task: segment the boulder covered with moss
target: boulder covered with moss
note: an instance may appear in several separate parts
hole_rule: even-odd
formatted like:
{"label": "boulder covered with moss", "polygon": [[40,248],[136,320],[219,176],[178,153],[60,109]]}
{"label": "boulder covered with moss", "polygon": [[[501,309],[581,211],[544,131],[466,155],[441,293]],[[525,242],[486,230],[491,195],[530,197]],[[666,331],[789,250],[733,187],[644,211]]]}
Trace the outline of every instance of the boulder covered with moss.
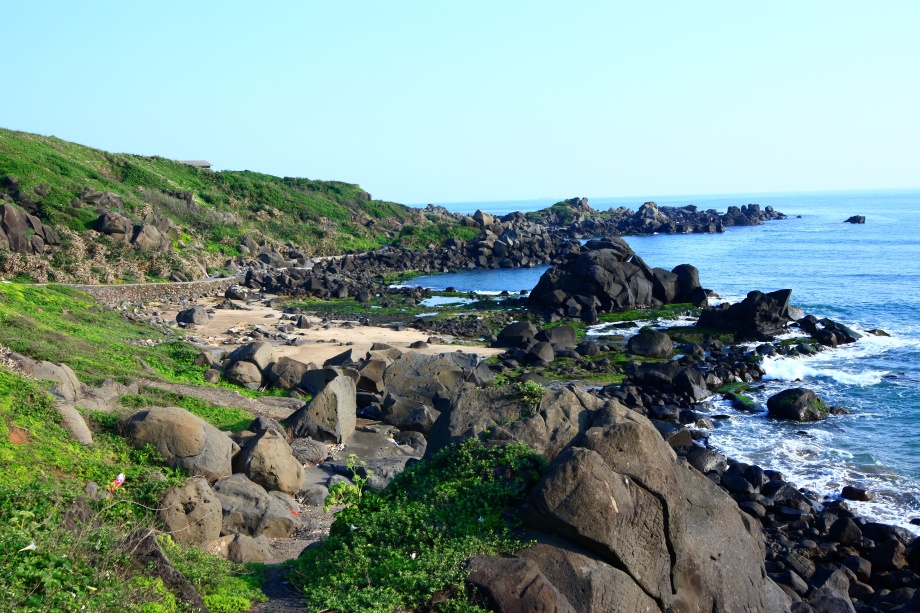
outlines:
{"label": "boulder covered with moss", "polygon": [[831,410],[825,401],[816,395],[813,391],[806,388],[792,388],[783,391],[769,398],[767,402],[768,414],[775,418],[801,422],[818,421],[827,417]]}

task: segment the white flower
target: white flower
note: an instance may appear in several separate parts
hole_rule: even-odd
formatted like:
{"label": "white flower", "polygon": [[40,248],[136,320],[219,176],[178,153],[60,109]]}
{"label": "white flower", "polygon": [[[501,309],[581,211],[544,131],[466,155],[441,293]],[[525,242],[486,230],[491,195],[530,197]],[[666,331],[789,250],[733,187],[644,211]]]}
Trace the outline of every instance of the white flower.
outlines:
{"label": "white flower", "polygon": [[351,526],[350,524],[350,528],[353,532],[354,531],[358,529],[357,526],[356,526],[352,524]]}
{"label": "white flower", "polygon": [[26,546],[19,550],[19,552],[29,551],[38,549],[37,548],[35,543],[33,539],[30,543],[30,544]]}
{"label": "white flower", "polygon": [[417,556],[418,555],[414,552],[413,551],[410,555],[410,559],[415,560]]}

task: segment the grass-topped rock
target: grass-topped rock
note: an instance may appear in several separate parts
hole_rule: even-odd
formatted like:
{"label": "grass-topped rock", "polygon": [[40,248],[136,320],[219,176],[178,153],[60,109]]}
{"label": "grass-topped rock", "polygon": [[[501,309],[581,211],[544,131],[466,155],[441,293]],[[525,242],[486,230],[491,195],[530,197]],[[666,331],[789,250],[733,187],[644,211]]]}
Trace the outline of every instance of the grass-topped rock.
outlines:
{"label": "grass-topped rock", "polygon": [[812,390],[805,388],[792,388],[783,391],[769,398],[767,404],[769,415],[776,418],[802,422],[811,421],[818,421],[827,417],[830,410],[826,402],[815,394]]}

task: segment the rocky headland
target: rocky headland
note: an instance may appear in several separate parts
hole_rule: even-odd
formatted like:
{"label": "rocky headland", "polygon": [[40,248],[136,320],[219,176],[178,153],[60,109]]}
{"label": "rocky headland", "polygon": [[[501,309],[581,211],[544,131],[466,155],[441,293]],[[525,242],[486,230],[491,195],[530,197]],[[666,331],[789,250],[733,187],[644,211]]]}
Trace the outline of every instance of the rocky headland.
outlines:
{"label": "rocky headland", "polygon": [[[741,302],[711,307],[699,270],[687,263],[668,270],[647,264],[618,234],[711,233],[785,217],[753,203],[721,213],[645,203],[637,210],[596,211],[578,197],[534,213],[456,215],[434,206],[418,212],[375,200],[354,185],[250,176],[215,177],[162,160],[112,156],[111,178],[65,181],[4,173],[0,247],[9,273],[84,281],[131,279],[102,271],[113,262],[165,282],[79,287],[0,284],[1,566],[9,581],[0,599],[5,610],[177,610],[538,611],[906,612],[920,609],[920,541],[910,531],[860,518],[846,500],[867,501],[874,493],[853,487],[818,494],[798,487],[779,471],[727,458],[709,445],[709,433],[728,418],[708,401],[724,398],[736,409],[796,422],[821,420],[838,411],[812,390],[793,386],[758,404],[747,393],[763,379],[763,357],[805,355],[860,341],[860,334],[837,322],[805,314],[791,304],[791,291],[751,292]],[[411,286],[411,273],[544,266],[551,266],[527,295],[495,299],[441,291],[437,298],[460,300],[430,313],[431,290]],[[154,169],[176,185],[194,179],[195,190],[131,184]],[[296,242],[281,229],[285,224],[348,243]],[[334,205],[339,226],[311,215]],[[258,185],[275,206],[244,198]],[[80,270],[78,251],[96,263]]]}

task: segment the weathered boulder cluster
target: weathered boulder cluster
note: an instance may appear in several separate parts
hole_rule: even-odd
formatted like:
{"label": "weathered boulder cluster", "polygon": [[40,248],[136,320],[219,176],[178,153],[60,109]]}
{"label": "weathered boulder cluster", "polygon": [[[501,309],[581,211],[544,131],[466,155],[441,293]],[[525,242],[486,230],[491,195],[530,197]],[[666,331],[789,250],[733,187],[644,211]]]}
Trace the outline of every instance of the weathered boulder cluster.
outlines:
{"label": "weathered boulder cluster", "polygon": [[149,407],[134,413],[125,421],[125,435],[132,444],[139,447],[151,445],[174,467],[185,469],[193,475],[183,486],[170,488],[163,495],[158,513],[159,519],[176,541],[200,545],[206,545],[239,561],[263,561],[269,557],[268,538],[288,537],[303,525],[299,515],[300,506],[294,496],[304,488],[304,468],[294,456],[283,430],[276,422],[263,418],[256,418],[246,431],[230,435],[217,429],[202,419],[179,407]]}
{"label": "weathered boulder cluster", "polygon": [[142,253],[167,252],[171,251],[173,247],[173,241],[178,241],[180,237],[180,231],[169,218],[157,213],[150,213],[143,218],[140,223],[136,223],[129,217],[123,213],[116,210],[102,211],[96,223],[96,230],[108,236],[115,242],[126,242],[137,247]]}
{"label": "weathered boulder cluster", "polygon": [[577,248],[577,243],[568,246],[564,240],[550,236],[545,227],[515,217],[498,219],[479,211],[469,221],[482,231],[478,238],[469,242],[456,238],[449,239],[444,248],[406,249],[392,247],[355,255],[321,259],[309,259],[293,248],[281,253],[266,245],[259,247],[260,252],[256,261],[240,261],[233,264],[249,268],[243,282],[247,288],[282,294],[302,294],[326,298],[362,297],[379,290],[384,277],[407,271],[426,273],[475,268],[509,268],[530,267],[551,262],[568,249]]}
{"label": "weathered boulder cluster", "polygon": [[564,262],[547,270],[528,297],[529,306],[540,309],[545,319],[557,320],[563,317],[581,318],[589,322],[596,322],[598,313],[647,307],[655,307],[671,303],[690,303],[701,307],[707,303],[707,294],[700,284],[698,271],[695,267],[685,264],[676,267],[671,271],[650,267],[621,239],[613,238],[589,240],[584,246],[570,251]]}
{"label": "weathered boulder cluster", "polygon": [[91,387],[82,383],[71,368],[66,364],[33,359],[17,353],[9,353],[6,357],[9,363],[18,373],[35,380],[47,381],[53,384],[50,389],[53,400],[53,406],[62,419],[60,423],[81,445],[92,445],[93,441],[92,434],[83,417],[75,407],[108,413],[116,409],[121,398],[126,394],[137,393],[138,384],[123,385],[114,380],[105,380],[97,387]]}
{"label": "weathered boulder cluster", "polygon": [[469,582],[485,593],[500,611],[785,611],[789,600],[764,572],[762,538],[759,524],[743,513],[721,489],[678,458],[645,417],[622,406],[617,400],[604,401],[573,386],[547,391],[535,406],[501,388],[464,390],[450,400],[431,429],[427,456],[449,444],[485,434],[493,444],[522,440],[552,461],[518,513],[536,544],[510,557],[478,556],[469,560]]}
{"label": "weathered boulder cluster", "polygon": [[611,208],[607,211],[597,211],[590,206],[587,198],[573,198],[563,201],[562,205],[542,210],[538,214],[540,221],[549,226],[553,234],[573,238],[604,236],[666,233],[670,234],[699,233],[722,233],[725,227],[761,225],[764,221],[786,219],[785,215],[768,206],[762,209],[758,204],[729,207],[723,215],[712,209],[701,211],[695,204],[679,207],[660,206],[654,202],[643,203],[635,212],[625,207]]}
{"label": "weathered boulder cluster", "polygon": [[[181,487],[170,488],[163,496],[159,518],[176,540],[202,545],[239,561],[265,560],[270,555],[267,538],[284,538],[304,527],[297,498],[321,504],[327,489],[305,480],[304,463],[325,463],[329,451],[324,444],[348,443],[355,435],[358,415],[369,416],[383,423],[373,429],[381,438],[396,443],[391,454],[376,458],[374,485],[382,488],[412,457],[419,457],[426,450],[426,435],[441,413],[434,407],[462,391],[487,383],[493,375],[474,356],[457,352],[432,355],[405,352],[379,343],[362,357],[350,350],[327,361],[321,369],[283,357],[277,359],[268,343],[250,343],[230,353],[228,373],[244,362],[269,375],[274,383],[313,394],[313,398],[280,423],[259,416],[243,431],[228,435],[184,409],[176,407],[147,407],[126,418],[124,432],[130,442],[139,447],[151,445],[174,467],[182,468],[194,475]],[[351,476],[342,463],[327,463],[336,480]],[[199,361],[206,364],[224,351],[218,348],[203,348]]]}
{"label": "weathered boulder cluster", "polygon": [[16,205],[9,203],[0,205],[0,248],[28,254],[42,255],[52,248],[60,245],[60,237],[54,229],[42,223],[38,218]]}
{"label": "weathered boulder cluster", "polygon": [[[920,540],[908,531],[897,527],[869,521],[855,515],[845,499],[822,498],[811,491],[797,488],[779,472],[730,460],[711,450],[696,445],[675,449],[687,462],[725,490],[735,499],[740,509],[761,523],[766,541],[766,571],[794,603],[792,611],[854,611],[872,613],[887,611],[920,611]],[[843,497],[867,501],[871,496],[862,489],[847,487]]]}

